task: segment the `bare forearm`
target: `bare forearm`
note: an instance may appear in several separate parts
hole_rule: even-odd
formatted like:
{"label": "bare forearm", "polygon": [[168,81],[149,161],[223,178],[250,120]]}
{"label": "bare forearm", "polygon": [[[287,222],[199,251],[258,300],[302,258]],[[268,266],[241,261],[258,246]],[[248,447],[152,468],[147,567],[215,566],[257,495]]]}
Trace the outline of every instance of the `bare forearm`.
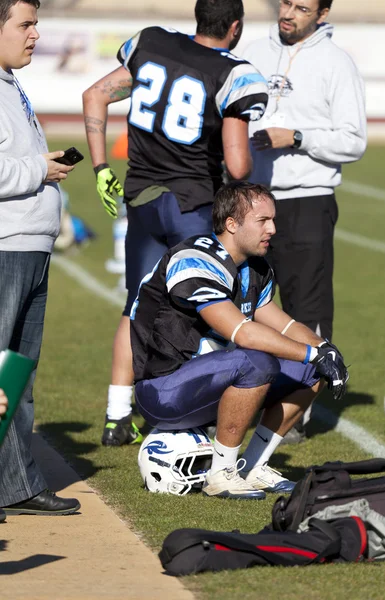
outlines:
{"label": "bare forearm", "polygon": [[120,67],[97,82],[83,93],[83,109],[87,139],[90,151],[93,167],[106,162],[106,133],[109,104],[117,102],[126,99],[130,96],[132,84],[132,76],[124,67]]}
{"label": "bare forearm", "polygon": [[241,180],[247,180],[251,172],[252,168],[252,161],[251,156],[246,153],[242,153],[242,149],[234,146],[235,151],[239,150],[238,161],[233,161],[230,165],[226,164],[227,171],[230,179]]}
{"label": "bare forearm", "polygon": [[324,338],[322,338],[316,334],[305,325],[299,322],[293,322],[290,326],[286,332],[285,336],[295,341],[316,346],[322,342]]}
{"label": "bare forearm", "polygon": [[307,345],[311,342],[304,342],[296,341],[285,336],[267,326],[253,322],[249,322],[244,324],[239,330],[235,338],[235,342],[241,347],[265,352],[277,357],[296,361],[303,362],[307,354]]}
{"label": "bare forearm", "polygon": [[248,124],[240,119],[236,118],[225,118],[223,123],[222,134],[222,139],[225,164],[231,179],[247,179],[252,169],[252,157],[249,149],[248,130]]}
{"label": "bare forearm", "polygon": [[106,132],[108,111],[107,106],[95,101],[92,94],[87,91],[83,96],[83,109],[85,125],[87,140],[91,157],[92,163],[94,167],[100,164],[107,162],[106,155]]}

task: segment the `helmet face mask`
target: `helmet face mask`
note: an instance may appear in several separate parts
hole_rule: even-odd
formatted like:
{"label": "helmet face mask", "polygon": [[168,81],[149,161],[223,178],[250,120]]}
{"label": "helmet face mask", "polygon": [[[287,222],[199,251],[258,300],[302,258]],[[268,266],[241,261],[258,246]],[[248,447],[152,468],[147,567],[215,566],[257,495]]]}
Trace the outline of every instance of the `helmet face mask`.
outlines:
{"label": "helmet face mask", "polygon": [[146,489],[152,492],[169,493],[176,495],[185,495],[193,489],[200,490],[211,464],[213,449],[210,439],[202,429],[198,428],[175,431],[162,431],[154,428],[141,445],[138,456],[138,463],[141,475]]}

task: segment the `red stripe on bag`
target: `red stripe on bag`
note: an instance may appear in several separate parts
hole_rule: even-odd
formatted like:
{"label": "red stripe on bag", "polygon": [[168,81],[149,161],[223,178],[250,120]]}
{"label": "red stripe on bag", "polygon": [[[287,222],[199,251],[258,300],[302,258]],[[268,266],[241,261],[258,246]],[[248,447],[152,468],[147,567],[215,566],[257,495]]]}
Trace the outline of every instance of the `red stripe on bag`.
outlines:
{"label": "red stripe on bag", "polygon": [[257,546],[257,548],[267,552],[276,552],[289,553],[298,555],[313,559],[317,558],[318,554],[310,551],[301,550],[301,549],[285,547],[275,546]]}
{"label": "red stripe on bag", "polygon": [[[295,548],[284,547],[276,546],[255,546],[260,550],[268,552],[276,552],[289,553],[299,555],[311,559],[317,558],[318,554],[313,552],[303,550]],[[214,545],[215,550],[224,551],[232,551],[232,549],[218,544]]]}
{"label": "red stripe on bag", "polygon": [[365,552],[367,545],[367,531],[363,521],[359,517],[355,516],[352,517],[355,520],[358,526],[361,537],[361,544],[360,553],[356,561],[357,562]]}

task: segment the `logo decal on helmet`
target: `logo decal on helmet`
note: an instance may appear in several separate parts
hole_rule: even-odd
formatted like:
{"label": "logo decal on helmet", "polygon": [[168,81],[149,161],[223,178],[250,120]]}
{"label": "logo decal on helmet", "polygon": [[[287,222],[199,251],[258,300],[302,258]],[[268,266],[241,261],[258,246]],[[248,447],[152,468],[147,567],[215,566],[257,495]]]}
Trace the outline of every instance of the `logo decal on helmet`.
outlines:
{"label": "logo decal on helmet", "polygon": [[155,440],[151,442],[143,449],[147,451],[149,455],[151,455],[155,453],[156,454],[164,455],[165,454],[169,454],[173,452],[173,450],[167,450],[167,446],[164,442]]}

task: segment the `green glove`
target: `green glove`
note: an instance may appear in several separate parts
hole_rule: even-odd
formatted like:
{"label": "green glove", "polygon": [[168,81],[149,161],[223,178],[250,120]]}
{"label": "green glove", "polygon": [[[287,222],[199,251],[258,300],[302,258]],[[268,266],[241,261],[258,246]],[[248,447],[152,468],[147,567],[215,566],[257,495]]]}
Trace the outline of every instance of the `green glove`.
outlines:
{"label": "green glove", "polygon": [[118,216],[118,204],[114,196],[123,197],[124,194],[123,189],[115,174],[111,168],[107,163],[103,163],[94,168],[97,180],[97,191],[101,199],[103,205],[106,211],[112,218],[116,219]]}

